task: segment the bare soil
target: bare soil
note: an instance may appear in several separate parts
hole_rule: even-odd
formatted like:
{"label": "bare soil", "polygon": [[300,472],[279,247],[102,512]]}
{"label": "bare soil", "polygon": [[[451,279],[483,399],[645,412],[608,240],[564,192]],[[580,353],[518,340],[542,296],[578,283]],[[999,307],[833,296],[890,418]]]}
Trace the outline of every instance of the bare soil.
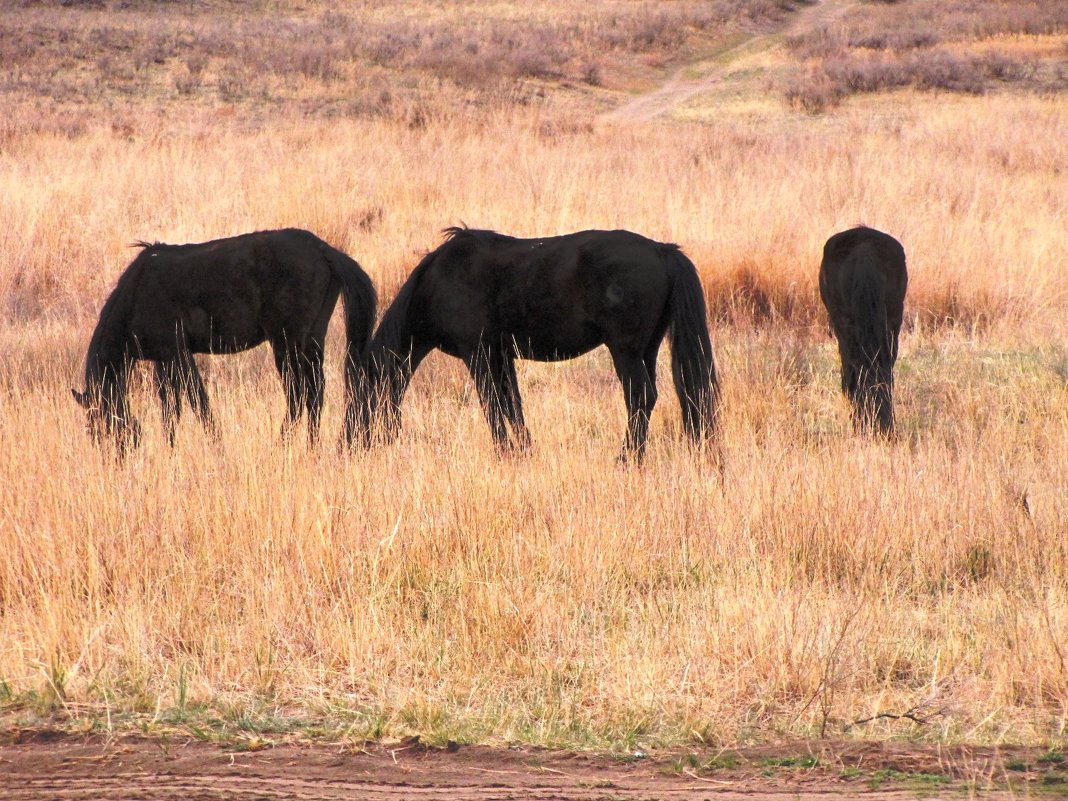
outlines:
{"label": "bare soil", "polygon": [[820,2],[798,11],[784,29],[761,34],[752,34],[732,43],[696,62],[683,65],[659,88],[635,97],[603,115],[603,119],[615,122],[646,122],[670,114],[689,100],[712,89],[722,82],[728,71],[765,52],[782,48],[785,35],[807,32],[826,25],[841,16],[854,4],[856,0],[820,0]]}
{"label": "bare soil", "polygon": [[819,741],[727,751],[686,751],[619,757],[523,748],[471,746],[426,747],[416,737],[393,745],[247,742],[241,747],[175,738],[82,738],[48,732],[15,732],[0,747],[0,798],[13,801],[96,799],[194,799],[201,801],[257,799],[453,799],[457,801],[489,801],[493,799],[772,799],[824,799],[863,796],[870,799],[957,798],[979,795],[987,799],[1064,792],[1068,774],[1058,755],[1034,748],[956,747],[852,741]]}

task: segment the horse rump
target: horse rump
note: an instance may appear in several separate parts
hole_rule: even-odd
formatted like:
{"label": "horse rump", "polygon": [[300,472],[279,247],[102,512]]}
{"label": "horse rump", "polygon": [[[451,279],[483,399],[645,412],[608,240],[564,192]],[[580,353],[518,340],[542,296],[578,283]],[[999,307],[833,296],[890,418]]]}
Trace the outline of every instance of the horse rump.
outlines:
{"label": "horse rump", "polygon": [[837,339],[841,361],[841,387],[850,402],[855,424],[860,431],[874,431],[888,436],[894,431],[893,395],[893,369],[896,361],[907,283],[905,251],[896,238],[875,229],[860,226],[833,235],[826,242],[819,275],[820,296],[828,312],[831,327]]}

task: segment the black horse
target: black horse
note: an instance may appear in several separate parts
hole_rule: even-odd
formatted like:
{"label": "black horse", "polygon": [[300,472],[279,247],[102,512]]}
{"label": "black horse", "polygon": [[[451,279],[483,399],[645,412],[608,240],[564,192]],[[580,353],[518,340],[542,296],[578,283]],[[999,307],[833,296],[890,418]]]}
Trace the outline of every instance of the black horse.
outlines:
{"label": "black horse", "polygon": [[253,233],[203,243],[180,245],[136,243],[143,249],[123,273],[103,307],[86,355],[85,392],[73,391],[77,402],[87,409],[90,429],[95,438],[113,436],[122,452],[139,442],[140,426],[130,413],[127,397],[128,378],[133,364],[138,358],[153,361],[167,438],[173,443],[184,391],[193,410],[212,434],[217,430],[193,353],[230,354],[270,342],[288,400],[287,431],[307,408],[310,438],[317,436],[324,393],[323,355],[325,334],[340,292],[345,298],[347,347],[346,372],[348,398],[343,436],[349,443],[358,434],[367,442],[366,404],[361,401],[366,351],[375,320],[376,296],[371,280],[354,260],[307,231],[290,229]]}
{"label": "black horse", "polygon": [[875,430],[883,434],[892,434],[894,426],[892,401],[893,369],[898,353],[898,338],[903,319],[903,307],[907,284],[906,257],[902,246],[895,238],[876,230],[861,226],[832,235],[826,243],[819,276],[819,289],[838,343],[841,360],[841,385],[851,403],[855,425],[862,431]]}
{"label": "black horse", "polygon": [[368,360],[370,396],[369,420],[381,422],[381,438],[391,441],[400,427],[400,404],[417,365],[435,348],[464,361],[471,374],[498,450],[529,446],[514,364],[516,358],[550,361],[574,358],[604,343],[608,348],[625,395],[629,423],[622,458],[642,458],[650,416],[656,400],[656,358],[664,335],[672,333],[673,374],[686,431],[694,441],[703,441],[714,429],[718,390],[703,292],[695,267],[676,245],[659,243],[627,231],[588,231],[541,239],[519,239],[490,231],[448,228],[443,244],[420,261],[386,312],[371,342]]}

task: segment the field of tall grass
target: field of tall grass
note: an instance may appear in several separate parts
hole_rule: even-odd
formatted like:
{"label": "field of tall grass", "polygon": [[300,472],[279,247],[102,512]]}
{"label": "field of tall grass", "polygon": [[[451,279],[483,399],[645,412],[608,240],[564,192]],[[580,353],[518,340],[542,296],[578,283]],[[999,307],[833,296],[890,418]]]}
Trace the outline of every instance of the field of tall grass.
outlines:
{"label": "field of tall grass", "polygon": [[[218,733],[272,736],[291,731],[355,739],[420,733],[425,739],[630,748],[697,740],[725,744],[798,736],[854,736],[1064,744],[1068,731],[1068,196],[1064,95],[1003,92],[976,97],[906,91],[854,100],[818,117],[790,109],[697,122],[605,123],[595,113],[612,99],[559,86],[480,94],[458,108],[456,87],[428,94],[413,83],[413,114],[324,113],[289,98],[274,105],[180,92],[134,105],[64,97],[53,107],[23,86],[0,130],[0,717],[6,726]],[[383,306],[445,226],[463,223],[531,236],[618,226],[682,245],[704,278],[724,395],[719,462],[686,447],[669,376],[662,374],[647,462],[637,470],[614,466],[625,426],[622,393],[604,352],[557,365],[518,364],[535,450],[527,457],[498,460],[464,369],[440,354],[425,363],[405,403],[405,432],[393,447],[337,453],[342,387],[339,319],[328,346],[327,441],[311,450],[302,438],[280,439],[283,395],[267,351],[199,359],[223,430],[213,443],[188,415],[169,449],[148,380],[135,382],[133,404],[146,429],[141,449],[121,463],[93,445],[68,388],[81,387],[84,352],[100,306],[141,239],[186,242],[281,226],[304,226],[351,254],[375,279]],[[861,221],[897,236],[909,256],[910,284],[897,385],[898,438],[886,443],[853,435],[815,282],[822,245],[830,234]]]}

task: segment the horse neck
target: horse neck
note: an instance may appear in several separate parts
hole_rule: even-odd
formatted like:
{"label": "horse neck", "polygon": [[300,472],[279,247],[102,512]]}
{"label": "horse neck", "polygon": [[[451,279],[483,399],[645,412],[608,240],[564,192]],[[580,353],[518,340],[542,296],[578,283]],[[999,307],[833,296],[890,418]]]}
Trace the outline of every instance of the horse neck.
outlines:
{"label": "horse neck", "polygon": [[127,377],[130,369],[131,351],[127,327],[127,321],[132,300],[131,291],[140,273],[139,264],[141,260],[140,255],[123,274],[104,304],[89,344],[86,360],[86,392],[99,399],[125,400]]}
{"label": "horse neck", "polygon": [[121,316],[114,313],[113,305],[110,300],[91,339],[87,354],[85,372],[86,393],[105,415],[125,416],[128,379],[131,367],[131,356],[124,333],[116,329]]}
{"label": "horse neck", "polygon": [[115,355],[103,355],[99,353],[89,358],[86,371],[86,391],[104,414],[125,417],[127,412],[128,381],[131,365],[125,354]]}

